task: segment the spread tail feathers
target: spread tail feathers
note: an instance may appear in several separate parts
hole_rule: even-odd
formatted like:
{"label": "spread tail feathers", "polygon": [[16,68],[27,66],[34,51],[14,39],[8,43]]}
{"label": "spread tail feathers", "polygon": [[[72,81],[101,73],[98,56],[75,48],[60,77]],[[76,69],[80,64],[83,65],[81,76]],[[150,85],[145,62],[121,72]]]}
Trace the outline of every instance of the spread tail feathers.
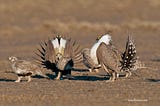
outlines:
{"label": "spread tail feathers", "polygon": [[46,51],[47,43],[46,42],[42,42],[38,45],[40,45],[40,48],[36,50],[38,50],[39,51],[35,52],[36,57],[33,57],[39,65],[41,65],[45,68],[49,69],[53,69],[53,64],[49,61],[47,61],[45,57],[46,57]]}
{"label": "spread tail feathers", "polygon": [[132,70],[130,69],[134,68],[135,64],[137,60],[136,54],[136,50],[135,45],[131,37],[132,36],[128,36],[128,39],[126,43],[126,48],[124,53],[123,53],[121,57],[123,59],[119,62],[121,62],[121,70],[125,70],[123,71],[128,70]]}

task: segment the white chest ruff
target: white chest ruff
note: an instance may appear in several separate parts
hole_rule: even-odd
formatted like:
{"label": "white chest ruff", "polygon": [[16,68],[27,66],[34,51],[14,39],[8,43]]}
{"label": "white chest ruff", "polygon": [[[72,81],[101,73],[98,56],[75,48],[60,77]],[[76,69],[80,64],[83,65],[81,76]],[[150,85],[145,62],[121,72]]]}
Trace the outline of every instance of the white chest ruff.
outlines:
{"label": "white chest ruff", "polygon": [[95,64],[100,64],[98,63],[97,54],[97,50],[99,46],[102,42],[106,44],[107,46],[111,40],[111,36],[107,34],[105,35],[104,35],[100,38],[102,39],[98,39],[100,40],[94,44],[91,49],[90,54],[90,55],[92,59]]}
{"label": "white chest ruff", "polygon": [[66,40],[62,38],[60,40],[60,45],[57,38],[53,40],[52,39],[52,43],[54,47],[54,49],[55,49],[57,53],[62,53],[63,55],[62,51],[63,52],[66,45]]}
{"label": "white chest ruff", "polygon": [[97,53],[96,55],[97,51],[98,46],[99,48],[100,42],[98,42],[94,44],[91,49],[90,54],[90,55],[92,59],[95,64],[98,64]]}

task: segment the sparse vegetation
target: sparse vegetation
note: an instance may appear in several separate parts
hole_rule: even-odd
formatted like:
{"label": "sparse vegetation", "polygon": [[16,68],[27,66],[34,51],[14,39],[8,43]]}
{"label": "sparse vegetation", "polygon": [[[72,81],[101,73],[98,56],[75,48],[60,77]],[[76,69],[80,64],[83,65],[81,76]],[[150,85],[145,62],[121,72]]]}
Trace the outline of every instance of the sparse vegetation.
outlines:
{"label": "sparse vegetation", "polygon": [[[66,105],[72,106],[79,105],[122,105],[132,104],[144,106],[159,105],[160,101],[160,88],[159,84],[160,80],[160,66],[159,57],[155,59],[160,53],[160,13],[159,15],[160,7],[160,0],[0,0],[0,49],[0,105],[41,105],[49,105],[53,106]],[[137,70],[130,79],[121,79],[121,78],[113,83],[106,83],[107,76],[103,76],[107,73],[102,71],[99,73],[92,73],[75,71],[71,74],[79,80],[66,80],[60,81],[50,80],[46,80],[42,78],[33,78],[32,83],[27,83],[23,82],[19,84],[14,82],[17,78],[14,74],[5,72],[10,70],[10,66],[7,60],[10,55],[21,57],[25,59],[32,60],[33,52],[38,46],[39,42],[46,40],[54,34],[56,33],[71,37],[76,40],[85,47],[90,47],[93,43],[98,35],[106,34],[109,31],[114,41],[113,41],[120,50],[124,47],[124,43],[128,35],[131,34],[135,40],[138,55],[145,65],[154,69],[155,70],[147,69]],[[141,100],[141,102],[129,102],[130,98],[132,100]],[[53,75],[50,71],[46,71],[46,74]],[[153,58],[156,61],[152,61]],[[85,66],[79,65],[81,67]]]}

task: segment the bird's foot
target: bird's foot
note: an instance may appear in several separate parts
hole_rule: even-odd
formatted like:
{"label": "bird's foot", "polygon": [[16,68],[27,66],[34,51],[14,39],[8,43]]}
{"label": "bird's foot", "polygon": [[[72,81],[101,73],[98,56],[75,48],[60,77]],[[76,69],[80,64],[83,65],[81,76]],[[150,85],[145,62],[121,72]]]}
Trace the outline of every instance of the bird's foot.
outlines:
{"label": "bird's foot", "polygon": [[133,74],[129,71],[126,71],[125,79],[126,78],[127,78],[131,76]]}
{"label": "bird's foot", "polygon": [[16,80],[15,82],[20,82],[20,80]]}
{"label": "bird's foot", "polygon": [[20,82],[22,77],[18,77],[18,79],[14,82]]}
{"label": "bird's foot", "polygon": [[109,80],[105,81],[108,82],[113,82],[117,79],[111,76]]}
{"label": "bird's foot", "polygon": [[26,81],[29,82],[31,81],[31,76],[30,76],[25,77],[29,80]]}
{"label": "bird's foot", "polygon": [[99,70],[97,69],[94,70],[96,71],[94,72],[99,73]]}
{"label": "bird's foot", "polygon": [[90,71],[88,72],[93,72],[93,70],[91,69],[87,69]]}
{"label": "bird's foot", "polygon": [[64,80],[63,77],[58,77],[58,76],[54,79],[57,80]]}

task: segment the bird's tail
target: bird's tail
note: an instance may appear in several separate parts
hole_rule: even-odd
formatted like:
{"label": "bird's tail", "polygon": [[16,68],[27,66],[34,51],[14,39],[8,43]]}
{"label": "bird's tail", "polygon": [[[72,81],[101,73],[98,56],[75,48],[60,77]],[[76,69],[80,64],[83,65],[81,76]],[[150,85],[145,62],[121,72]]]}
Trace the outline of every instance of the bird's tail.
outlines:
{"label": "bird's tail", "polygon": [[45,57],[46,53],[45,55],[47,44],[44,40],[44,42],[42,42],[38,45],[40,45],[40,48],[36,49],[39,51],[35,52],[33,53],[35,53],[35,57],[33,57],[33,58],[38,65],[43,66],[43,68],[52,69],[54,68],[51,62],[50,61],[46,61]]}
{"label": "bird's tail", "polygon": [[126,48],[124,53],[122,53],[121,59],[120,63],[121,61],[121,70],[126,71],[127,70],[131,71],[131,68],[132,70],[135,66],[137,60],[136,53],[136,48],[134,43],[131,37],[132,36],[128,36],[128,38],[126,44]]}
{"label": "bird's tail", "polygon": [[15,72],[10,70],[6,70],[5,73],[15,73]]}
{"label": "bird's tail", "polygon": [[36,75],[37,75],[41,76],[47,79],[50,79],[47,75],[43,74],[40,70],[36,70]]}

